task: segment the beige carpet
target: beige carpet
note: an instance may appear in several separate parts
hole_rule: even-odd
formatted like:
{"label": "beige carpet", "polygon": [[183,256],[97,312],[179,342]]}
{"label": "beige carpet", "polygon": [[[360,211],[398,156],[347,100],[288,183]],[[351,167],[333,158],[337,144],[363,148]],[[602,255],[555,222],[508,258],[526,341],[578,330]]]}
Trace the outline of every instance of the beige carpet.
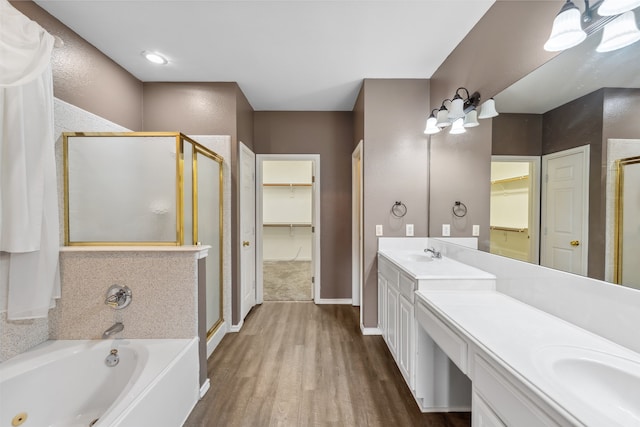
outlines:
{"label": "beige carpet", "polygon": [[308,301],[312,300],[311,293],[311,261],[265,261],[263,265],[263,295],[264,301]]}

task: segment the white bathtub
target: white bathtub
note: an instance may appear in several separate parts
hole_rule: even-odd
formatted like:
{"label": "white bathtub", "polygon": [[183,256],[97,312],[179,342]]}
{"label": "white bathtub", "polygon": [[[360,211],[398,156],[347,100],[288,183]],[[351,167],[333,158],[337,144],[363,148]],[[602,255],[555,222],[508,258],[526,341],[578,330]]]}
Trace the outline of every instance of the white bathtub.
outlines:
{"label": "white bathtub", "polygon": [[[177,427],[183,424],[199,397],[198,370],[198,344],[196,338],[188,340],[122,340],[84,341],[66,340],[48,341],[28,351],[0,364],[0,426],[12,426],[12,420],[22,414],[27,414],[21,427],[88,427],[95,420],[94,427],[147,427]],[[117,348],[120,361],[116,367],[106,367],[105,360],[112,348]]]}

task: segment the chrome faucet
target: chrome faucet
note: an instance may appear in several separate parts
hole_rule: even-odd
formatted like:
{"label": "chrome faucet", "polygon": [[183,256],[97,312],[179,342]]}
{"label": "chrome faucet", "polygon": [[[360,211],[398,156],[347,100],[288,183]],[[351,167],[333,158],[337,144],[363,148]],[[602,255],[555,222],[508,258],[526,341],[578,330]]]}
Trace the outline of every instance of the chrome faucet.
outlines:
{"label": "chrome faucet", "polygon": [[432,253],[433,258],[440,259],[442,258],[441,252],[437,251],[436,251],[434,247],[430,248],[428,248],[423,251],[426,253]]}
{"label": "chrome faucet", "polygon": [[124,330],[124,326],[122,322],[117,322],[114,324],[106,330],[104,332],[102,336],[103,340],[111,336]]}

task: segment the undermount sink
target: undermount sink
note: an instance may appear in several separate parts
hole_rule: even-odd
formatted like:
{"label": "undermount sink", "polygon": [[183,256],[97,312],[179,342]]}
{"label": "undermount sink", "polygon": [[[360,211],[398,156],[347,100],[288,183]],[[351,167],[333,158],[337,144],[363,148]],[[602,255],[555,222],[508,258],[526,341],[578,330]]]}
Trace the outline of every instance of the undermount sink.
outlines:
{"label": "undermount sink", "polygon": [[588,418],[597,418],[602,425],[618,425],[623,426],[640,425],[640,361],[628,359],[623,357],[585,348],[568,346],[549,346],[542,349],[534,354],[534,362],[541,373],[563,393],[563,402],[567,402],[569,411],[590,414]]}

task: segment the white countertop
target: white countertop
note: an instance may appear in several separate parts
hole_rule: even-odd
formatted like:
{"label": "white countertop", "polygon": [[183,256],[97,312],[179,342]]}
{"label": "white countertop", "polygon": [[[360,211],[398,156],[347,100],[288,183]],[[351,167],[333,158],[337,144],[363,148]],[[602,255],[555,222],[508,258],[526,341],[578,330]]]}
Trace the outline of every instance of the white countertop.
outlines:
{"label": "white countertop", "polygon": [[628,349],[505,295],[494,291],[419,291],[415,294],[436,313],[460,330],[467,338],[497,361],[519,375],[527,387],[554,406],[563,409],[580,422],[589,426],[640,425],[640,421],[632,414],[627,416],[623,413],[616,420],[602,414],[608,404],[624,406],[624,400],[640,402],[640,390],[635,388],[619,390],[619,400],[608,402],[591,396],[598,391],[589,389],[590,383],[586,381],[581,393],[570,393],[544,366],[545,354],[567,351],[586,349],[593,353],[602,353],[624,359],[632,364],[640,366],[640,355]]}
{"label": "white countertop", "polygon": [[432,258],[421,250],[400,250],[396,249],[390,250],[379,249],[377,253],[383,256],[399,268],[415,279],[420,280],[438,279],[442,280],[479,279],[495,280],[494,275],[446,257],[430,260],[414,261],[411,259],[420,258]]}

